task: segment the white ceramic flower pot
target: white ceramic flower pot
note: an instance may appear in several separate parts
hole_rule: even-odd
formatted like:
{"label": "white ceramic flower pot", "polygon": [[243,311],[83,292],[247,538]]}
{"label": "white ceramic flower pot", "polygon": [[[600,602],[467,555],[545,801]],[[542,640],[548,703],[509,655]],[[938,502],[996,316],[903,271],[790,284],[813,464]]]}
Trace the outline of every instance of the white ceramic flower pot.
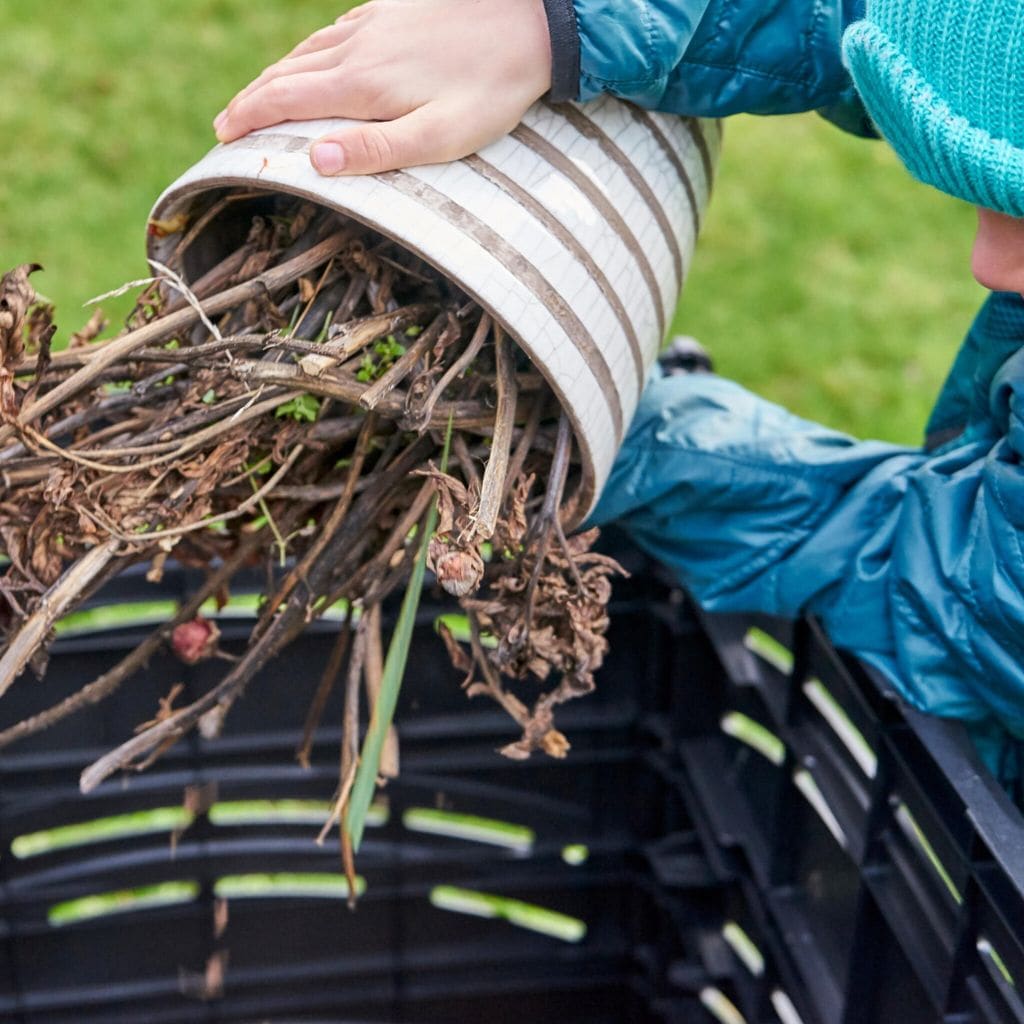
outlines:
{"label": "white ceramic flower pot", "polygon": [[[589,510],[599,494],[635,408],[647,372],[660,350],[691,260],[720,146],[720,123],[647,112],[608,97],[587,105],[537,103],[512,134],[464,160],[371,176],[326,178],[314,172],[308,157],[310,142],[340,124],[336,121],[287,122],[215,148],[162,193],[151,216],[165,219],[184,209],[198,193],[231,185],[285,191],[310,198],[352,216],[415,251],[473,296],[498,319],[544,374],[572,418],[583,464],[581,513]],[[157,259],[163,255],[160,239],[150,237],[150,251]]]}

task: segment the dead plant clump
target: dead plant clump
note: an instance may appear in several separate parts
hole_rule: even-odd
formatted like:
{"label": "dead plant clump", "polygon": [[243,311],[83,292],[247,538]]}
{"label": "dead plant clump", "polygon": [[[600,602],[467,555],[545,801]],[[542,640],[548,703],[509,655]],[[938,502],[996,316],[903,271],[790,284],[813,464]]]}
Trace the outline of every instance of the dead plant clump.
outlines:
{"label": "dead plant clump", "polygon": [[[205,582],[177,612],[112,668],[70,698],[0,733],[0,747],[47,727],[84,706],[107,697],[167,645],[188,663],[220,655],[216,625],[198,614],[207,599],[225,602],[235,574],[262,562],[274,567],[246,649],[211,690],[187,706],[175,707],[169,694],[154,718],[84,772],[81,786],[88,791],[117,771],[142,769],[193,727],[212,737],[256,673],[326,609],[343,599],[361,614],[348,616],[311,707],[297,756],[305,763],[331,689],[341,680],[347,690],[336,820],[343,812],[359,757],[360,689],[372,706],[381,685],[381,603],[409,580],[430,520],[428,566],[469,617],[471,643],[441,633],[468,695],[493,697],[515,720],[523,734],[501,752],[520,759],[538,750],[562,758],[570,745],[553,724],[554,707],[591,689],[606,649],[607,603],[616,563],[591,549],[598,531],[565,537],[579,476],[569,424],[547,383],[486,312],[418,258],[373,232],[313,204],[288,197],[226,192],[151,230],[164,236],[172,255],[142,287],[122,335],[97,342],[104,325],[98,312],[62,351],[53,351],[53,308],[37,300],[26,264],[0,280],[0,547],[10,561],[0,578],[0,695],[29,667],[43,675],[54,624],[132,562],[151,562],[150,578],[158,581],[166,558],[206,570]],[[230,222],[239,241],[232,251],[182,280],[204,241]],[[527,704],[507,688],[506,680],[533,680],[536,696]],[[378,774],[396,770],[392,731]]]}

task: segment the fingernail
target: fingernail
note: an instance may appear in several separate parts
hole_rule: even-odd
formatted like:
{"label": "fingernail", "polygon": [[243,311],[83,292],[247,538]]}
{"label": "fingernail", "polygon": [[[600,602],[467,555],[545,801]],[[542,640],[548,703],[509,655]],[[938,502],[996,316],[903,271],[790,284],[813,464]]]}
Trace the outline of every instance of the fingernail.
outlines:
{"label": "fingernail", "polygon": [[326,175],[338,174],[344,167],[345,161],[343,148],[337,143],[331,142],[316,144],[312,149],[311,156],[314,166],[319,173]]}
{"label": "fingernail", "polygon": [[219,130],[227,116],[227,110],[223,109],[213,120],[213,126],[215,130]]}

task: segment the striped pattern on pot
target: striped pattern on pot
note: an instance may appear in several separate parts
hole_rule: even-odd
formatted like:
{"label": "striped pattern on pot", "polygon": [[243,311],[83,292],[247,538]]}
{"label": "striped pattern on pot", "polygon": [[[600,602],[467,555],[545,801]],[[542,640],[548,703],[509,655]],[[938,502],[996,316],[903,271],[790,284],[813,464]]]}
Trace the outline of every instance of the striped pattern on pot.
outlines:
{"label": "striped pattern on pot", "polygon": [[[582,513],[596,501],[637,403],[646,373],[657,356],[673,314],[692,256],[721,144],[720,122],[653,113],[608,97],[585,105],[537,103],[509,136],[462,160],[363,177],[323,178],[308,162],[309,143],[341,123],[329,120],[284,123],[215,148],[166,190],[154,206],[153,217],[168,219],[198,193],[232,184],[300,194],[342,211],[405,245],[459,284],[497,318],[543,372],[572,418],[584,466]],[[150,237],[150,254],[161,259],[161,239]]]}

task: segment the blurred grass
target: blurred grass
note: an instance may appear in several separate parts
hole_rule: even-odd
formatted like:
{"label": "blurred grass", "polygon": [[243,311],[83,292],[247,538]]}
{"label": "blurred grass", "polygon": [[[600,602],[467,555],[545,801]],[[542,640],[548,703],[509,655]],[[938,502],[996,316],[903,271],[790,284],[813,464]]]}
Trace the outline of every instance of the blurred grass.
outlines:
{"label": "blurred grass", "polygon": [[736,118],[727,122],[720,174],[695,263],[676,320],[676,328],[699,337],[710,349],[721,372],[803,415],[855,434],[916,444],[939,386],[985,292],[970,277],[969,258],[975,220],[974,209],[914,182],[885,143],[849,137],[814,115],[783,118]]}
{"label": "blurred grass", "polygon": [[[736,118],[727,125],[723,166],[698,257],[677,318],[677,329],[697,335],[711,348],[721,371],[803,414],[858,434],[915,442],[939,384],[981,295],[966,270],[974,214],[968,209],[912,183],[883,144],[849,138],[814,116],[779,119]],[[309,32],[333,19],[346,5],[340,0],[132,0],[81,0],[73,6],[0,0],[0,66],[5,95],[0,114],[0,267],[36,259],[48,268],[34,280],[57,303],[63,335],[85,322],[84,300],[144,273],[144,223],[157,194],[213,143],[210,120],[238,87]],[[123,299],[103,304],[116,322],[130,302]]]}

